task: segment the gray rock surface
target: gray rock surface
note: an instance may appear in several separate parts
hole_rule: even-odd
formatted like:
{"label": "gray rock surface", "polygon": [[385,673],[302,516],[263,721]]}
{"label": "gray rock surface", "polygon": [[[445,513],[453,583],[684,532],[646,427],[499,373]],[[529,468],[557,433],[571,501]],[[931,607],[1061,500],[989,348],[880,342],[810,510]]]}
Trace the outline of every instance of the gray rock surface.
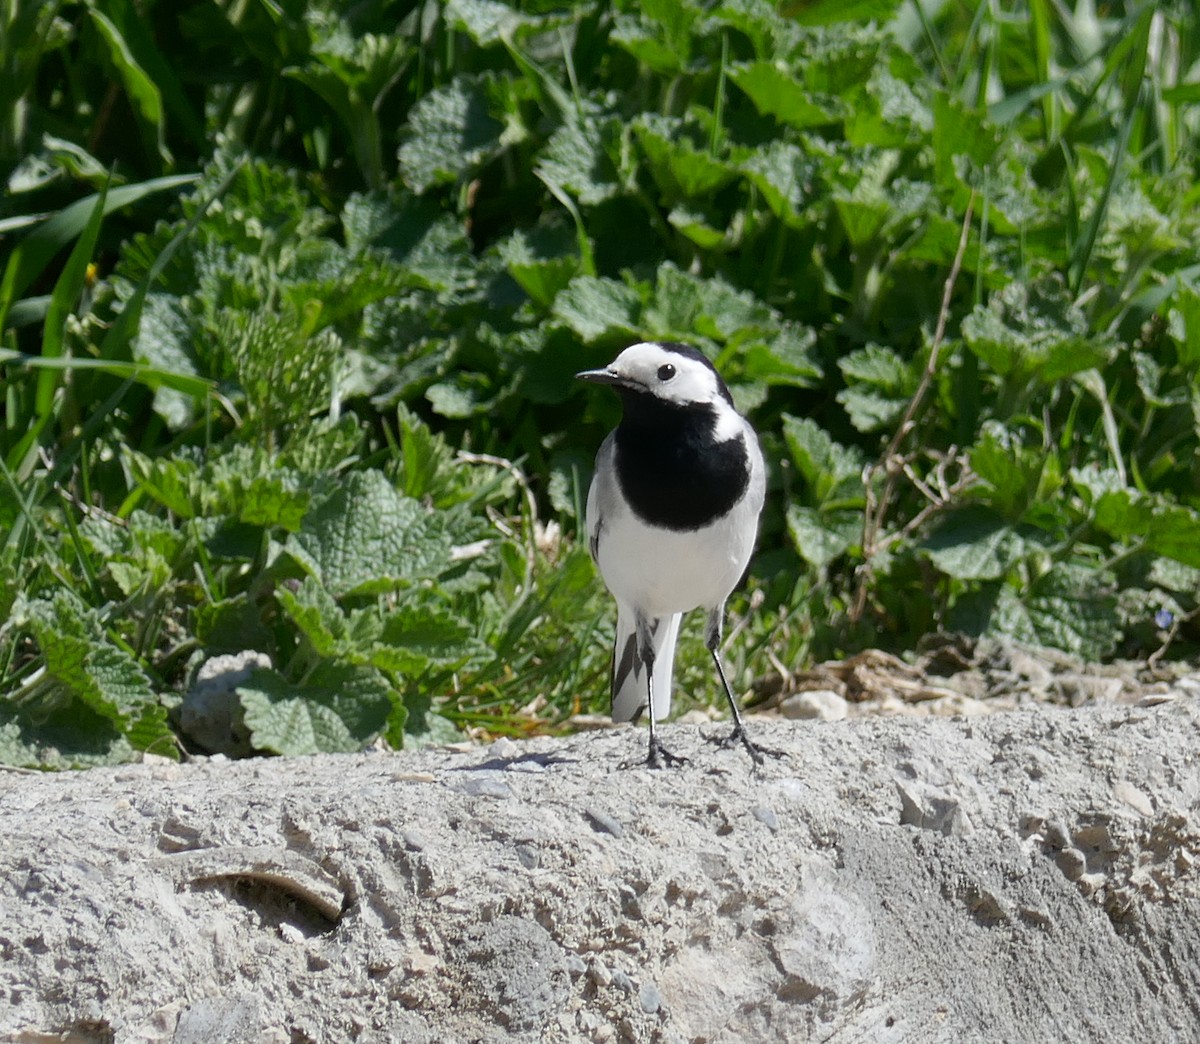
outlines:
{"label": "gray rock surface", "polygon": [[0,1040],[9,1041],[706,1041],[1194,1041],[1200,1038],[1200,696],[1181,685],[1150,706],[1045,707],[979,717],[751,723],[757,739],[788,754],[755,772],[742,752],[709,745],[727,726],[666,726],[666,744],[691,760],[675,772],[619,767],[643,752],[644,732],[627,729],[471,749],[233,762],[217,759],[43,776],[0,772]]}

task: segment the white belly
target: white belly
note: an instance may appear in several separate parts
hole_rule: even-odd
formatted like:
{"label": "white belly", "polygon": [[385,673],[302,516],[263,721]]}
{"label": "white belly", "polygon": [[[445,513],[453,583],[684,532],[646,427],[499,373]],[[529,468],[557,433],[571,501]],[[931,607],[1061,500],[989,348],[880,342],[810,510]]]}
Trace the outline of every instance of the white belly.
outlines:
{"label": "white belly", "polygon": [[717,608],[728,596],[748,566],[756,534],[756,517],[737,509],[729,516],[702,530],[682,532],[645,525],[629,511],[618,511],[605,518],[598,544],[598,567],[604,582],[616,599],[652,617],[662,617],[699,608]]}

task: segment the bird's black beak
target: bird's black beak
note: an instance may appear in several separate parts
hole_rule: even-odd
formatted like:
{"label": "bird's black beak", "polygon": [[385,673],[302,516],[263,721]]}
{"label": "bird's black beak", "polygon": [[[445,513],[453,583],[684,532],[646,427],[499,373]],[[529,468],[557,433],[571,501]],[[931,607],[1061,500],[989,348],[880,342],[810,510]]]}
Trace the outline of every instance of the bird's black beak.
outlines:
{"label": "bird's black beak", "polygon": [[577,379],[583,380],[592,383],[614,385],[620,385],[625,383],[624,379],[610,369],[604,368],[605,369],[589,370],[580,372],[575,375]]}

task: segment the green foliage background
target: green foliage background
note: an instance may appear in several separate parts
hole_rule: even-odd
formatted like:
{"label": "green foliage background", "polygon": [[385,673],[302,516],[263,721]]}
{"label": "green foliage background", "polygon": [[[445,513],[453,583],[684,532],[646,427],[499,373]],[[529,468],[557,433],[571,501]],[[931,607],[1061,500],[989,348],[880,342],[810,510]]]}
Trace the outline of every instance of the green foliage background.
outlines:
{"label": "green foliage background", "polygon": [[[576,711],[604,709],[612,611],[576,534],[592,456],[618,407],[571,380],[640,337],[686,340],[710,353],[760,431],[771,465],[771,498],[747,593],[734,607],[733,674],[743,692],[817,659],[876,645],[904,651],[934,629],[1012,636],[1093,657],[1193,655],[1200,555],[1196,452],[1200,443],[1200,201],[1196,181],[1200,91],[1200,32],[1189,0],[1091,4],[685,0],[500,3],[296,0],[14,0],[0,8],[0,261],[0,762],[57,767],[180,751],[177,704],[204,658],[254,648],[270,659],[238,688],[246,740],[257,751],[296,753],[442,738],[463,726],[510,733],[555,727]],[[711,689],[701,650],[684,640],[679,687],[705,702]]]}

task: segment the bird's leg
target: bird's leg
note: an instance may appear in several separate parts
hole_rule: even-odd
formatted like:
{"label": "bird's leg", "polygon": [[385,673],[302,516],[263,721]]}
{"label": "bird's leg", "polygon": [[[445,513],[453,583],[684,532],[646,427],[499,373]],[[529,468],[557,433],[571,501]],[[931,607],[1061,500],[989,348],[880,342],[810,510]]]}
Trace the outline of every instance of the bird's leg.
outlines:
{"label": "bird's leg", "polygon": [[649,747],[646,766],[653,769],[682,765],[687,759],[669,752],[662,746],[657,734],[656,716],[654,707],[653,674],[655,655],[651,632],[647,623],[639,616],[637,623],[638,642],[647,680],[647,707],[649,726]]}
{"label": "bird's leg", "polygon": [[728,702],[734,724],[734,730],[720,745],[727,747],[740,743],[757,766],[763,764],[763,755],[779,758],[784,756],[783,752],[755,744],[749,738],[723,667],[719,652],[722,636],[723,606],[719,606],[709,614],[706,626],[706,645],[710,652]]}

